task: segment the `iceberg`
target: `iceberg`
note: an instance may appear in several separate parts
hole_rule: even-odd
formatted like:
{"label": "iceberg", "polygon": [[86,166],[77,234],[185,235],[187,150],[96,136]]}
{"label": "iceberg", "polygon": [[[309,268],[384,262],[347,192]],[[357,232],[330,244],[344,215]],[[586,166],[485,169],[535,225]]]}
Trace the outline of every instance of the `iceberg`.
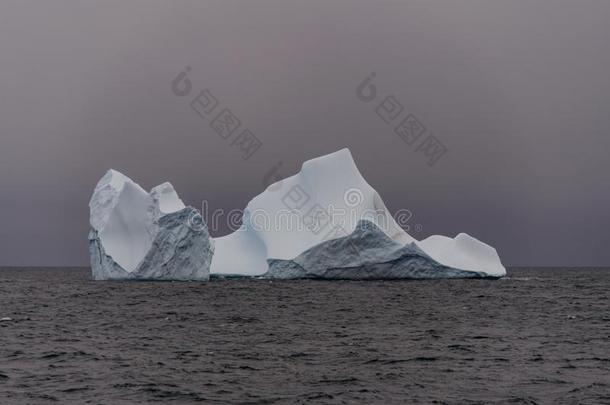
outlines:
{"label": "iceberg", "polygon": [[215,239],[216,250],[211,263],[211,273],[221,275],[262,276],[272,278],[344,278],[348,279],[401,278],[503,277],[506,272],[495,249],[462,232],[454,238],[436,235],[418,241],[401,228],[390,213],[379,195],[362,177],[348,149],[343,149],[331,154],[306,161],[299,173],[271,185],[248,204],[243,213],[242,226],[231,234]]}
{"label": "iceberg", "polygon": [[194,208],[185,206],[170,183],[165,183],[152,189],[150,194],[126,176],[114,170],[109,170],[98,183],[90,200],[90,220],[89,247],[93,279],[98,280],[119,279],[154,280],[208,280],[211,261],[214,250],[214,244],[200,215]]}
{"label": "iceberg", "polygon": [[310,278],[337,279],[500,278],[506,271],[495,249],[463,232],[453,238],[437,235],[418,241],[406,232],[389,212],[380,196],[361,175],[348,148],[304,162],[299,173],[273,184],[249,202],[243,213],[241,228],[228,235],[213,240],[199,212],[183,203],[171,183],[163,183],[148,192],[126,176],[110,169],[97,184],[90,202],[90,221],[89,246],[93,278],[97,280],[118,279],[157,280],[208,280],[211,274],[222,276],[253,276],[282,279]]}

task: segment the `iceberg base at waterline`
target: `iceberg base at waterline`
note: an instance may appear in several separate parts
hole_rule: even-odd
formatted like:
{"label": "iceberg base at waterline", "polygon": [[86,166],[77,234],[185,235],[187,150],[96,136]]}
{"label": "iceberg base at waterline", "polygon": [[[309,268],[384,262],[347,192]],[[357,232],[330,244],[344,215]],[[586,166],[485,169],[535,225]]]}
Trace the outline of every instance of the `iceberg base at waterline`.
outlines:
{"label": "iceberg base at waterline", "polygon": [[373,223],[362,219],[350,235],[323,242],[307,250],[292,260],[268,259],[269,270],[263,277],[282,279],[296,279],[300,278],[321,279],[364,280],[371,279],[426,279],[449,278],[494,278],[482,272],[460,270],[440,264],[419,248],[414,242],[404,245],[395,242]]}

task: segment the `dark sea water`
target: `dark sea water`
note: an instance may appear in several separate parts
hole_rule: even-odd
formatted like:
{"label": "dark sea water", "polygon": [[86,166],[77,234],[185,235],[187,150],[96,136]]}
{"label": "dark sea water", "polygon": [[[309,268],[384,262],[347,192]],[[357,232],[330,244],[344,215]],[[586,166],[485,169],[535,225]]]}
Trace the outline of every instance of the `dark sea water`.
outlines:
{"label": "dark sea water", "polygon": [[380,281],[355,282],[239,280],[217,280],[207,283],[92,282],[87,269],[4,269],[0,271],[0,316],[12,319],[0,321],[0,404],[73,403],[118,404],[141,403],[320,403],[405,404],[420,403],[471,404],[505,403],[516,404],[610,404],[610,269],[511,269],[506,280]]}

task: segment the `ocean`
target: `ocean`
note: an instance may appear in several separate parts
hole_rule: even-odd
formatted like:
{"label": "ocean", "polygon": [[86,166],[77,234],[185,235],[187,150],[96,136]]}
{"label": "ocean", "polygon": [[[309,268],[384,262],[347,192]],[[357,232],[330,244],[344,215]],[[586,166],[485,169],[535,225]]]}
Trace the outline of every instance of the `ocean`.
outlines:
{"label": "ocean", "polygon": [[79,404],[184,403],[323,404],[480,404],[499,403],[522,404],[610,404],[610,269],[510,268],[505,279],[491,280],[367,281],[274,281],[258,279],[213,280],[207,283],[181,282],[91,282],[89,269],[0,268],[0,404],[74,403]]}

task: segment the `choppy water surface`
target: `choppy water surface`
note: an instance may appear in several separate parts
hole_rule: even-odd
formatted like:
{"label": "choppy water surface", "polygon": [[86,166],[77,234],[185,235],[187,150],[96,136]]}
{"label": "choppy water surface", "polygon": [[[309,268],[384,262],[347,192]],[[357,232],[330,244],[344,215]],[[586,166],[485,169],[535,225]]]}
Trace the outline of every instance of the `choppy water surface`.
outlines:
{"label": "choppy water surface", "polygon": [[610,269],[512,269],[504,280],[376,281],[352,282],[236,280],[201,283],[90,282],[88,269],[4,269],[0,271],[0,316],[12,319],[0,321],[0,403],[105,403],[109,404],[162,402],[259,403],[486,403],[610,404]]}

